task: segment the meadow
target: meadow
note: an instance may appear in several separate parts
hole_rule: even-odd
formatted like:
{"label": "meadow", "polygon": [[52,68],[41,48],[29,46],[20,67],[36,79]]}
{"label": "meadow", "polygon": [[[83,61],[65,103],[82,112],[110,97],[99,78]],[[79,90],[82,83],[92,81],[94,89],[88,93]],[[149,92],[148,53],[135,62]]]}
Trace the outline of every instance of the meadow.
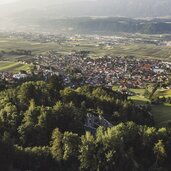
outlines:
{"label": "meadow", "polygon": [[29,67],[30,69],[29,65],[25,64],[22,64],[18,62],[5,61],[1,61],[0,64],[0,71],[3,72],[11,72],[16,73],[22,70],[29,71]]}
{"label": "meadow", "polygon": [[[152,106],[152,111],[151,111],[153,115],[154,119],[155,125],[159,127],[165,126],[169,123],[171,122],[171,104],[162,104],[158,105],[152,105],[151,108]],[[131,91],[136,93],[136,95],[135,96],[131,96],[130,99],[134,101],[137,104],[148,104],[146,103],[151,101],[143,96],[145,89],[130,89]],[[171,90],[158,90],[158,92],[156,93],[158,93],[160,97],[171,97]]]}
{"label": "meadow", "polygon": [[[46,43],[26,40],[14,38],[1,38],[0,36],[0,51],[4,50],[5,51],[15,50],[20,49],[31,50],[33,55],[44,54],[51,50],[55,50],[59,53],[64,54],[69,53],[73,51],[79,51],[81,50],[90,51],[90,57],[94,58],[101,57],[107,54],[109,54],[115,56],[120,55],[129,56],[133,56],[141,58],[155,58],[164,60],[171,61],[171,47],[163,46],[158,46],[149,44],[137,43],[126,44],[118,45],[112,45],[111,47],[101,46],[103,47],[97,46],[99,42],[97,41],[87,39],[83,40],[73,41],[65,41],[61,44],[62,43],[52,42],[48,42]],[[9,56],[11,57],[6,57],[6,59],[11,60],[15,60],[19,57],[15,56]]]}
{"label": "meadow", "polygon": [[160,127],[165,126],[169,123],[171,123],[171,104],[164,104],[162,105],[158,105],[152,106],[152,112],[156,126]]}

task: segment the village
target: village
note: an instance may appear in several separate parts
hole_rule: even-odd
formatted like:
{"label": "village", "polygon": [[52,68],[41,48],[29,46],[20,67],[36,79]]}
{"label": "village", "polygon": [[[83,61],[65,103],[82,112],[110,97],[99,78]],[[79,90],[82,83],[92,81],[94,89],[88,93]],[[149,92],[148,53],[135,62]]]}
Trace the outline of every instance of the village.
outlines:
{"label": "village", "polygon": [[[52,49],[45,52],[40,50],[37,53],[29,48],[25,49],[5,50],[1,51],[2,57],[1,61],[5,61],[7,56],[11,56],[11,58],[18,57],[14,59],[17,63],[30,66],[30,70],[24,71],[22,70],[16,74],[10,71],[1,71],[0,74],[1,82],[5,81],[11,84],[20,80],[27,80],[37,78],[46,81],[50,75],[61,75],[63,79],[65,86],[76,87],[87,84],[94,86],[102,86],[110,88],[114,86],[121,87],[123,90],[129,88],[140,88],[144,89],[146,86],[158,83],[165,83],[170,81],[171,69],[171,62],[167,62],[166,60],[150,58],[133,55],[118,55],[109,50],[103,48],[110,48],[135,42],[136,43],[146,43],[151,40],[144,38],[138,38],[138,35],[127,35],[121,36],[117,35],[113,36],[91,35],[69,35],[71,36],[46,33],[26,33],[18,32],[4,33],[6,32],[0,34],[2,38],[7,38],[11,40],[22,39],[35,43],[37,42],[45,44],[49,42],[54,43]],[[102,49],[103,53],[97,53],[95,57],[94,55],[96,49]],[[161,44],[163,42],[162,37],[157,44]],[[168,85],[164,88],[171,89]],[[152,38],[153,43],[157,42]],[[92,49],[93,45],[97,48]],[[148,42],[149,45],[152,42]]]}
{"label": "village", "polygon": [[163,62],[161,60],[145,59],[138,59],[132,56],[128,57],[116,56],[118,57],[112,56],[106,56],[102,58],[92,59],[87,56],[88,52],[83,51],[81,52],[76,52],[60,57],[53,52],[49,52],[49,56],[39,56],[35,57],[34,63],[35,63],[37,67],[37,71],[46,72],[57,73],[63,76],[66,86],[70,86],[73,87],[85,84],[89,84],[93,86],[100,86],[111,87],[115,85],[120,86],[131,88],[145,88],[146,85],[155,83],[160,82],[165,82],[169,80],[169,76],[171,73],[171,63]]}
{"label": "village", "polygon": [[[171,74],[171,63],[159,60],[147,59],[139,59],[132,56],[127,57],[121,56],[105,56],[97,59],[93,59],[88,56],[89,52],[87,51],[73,52],[67,55],[63,56],[54,51],[49,51],[47,56],[40,55],[33,58],[34,62],[28,63],[32,66],[34,66],[33,72],[27,72],[21,71],[20,73],[14,74],[7,72],[1,72],[1,78],[7,81],[17,80],[24,79],[30,77],[41,76],[46,81],[48,78],[48,76],[55,75],[62,75],[63,79],[65,85],[71,87],[75,87],[87,84],[94,86],[102,86],[110,88],[114,86],[125,88],[144,88],[148,85],[155,83],[163,83],[168,82]],[[164,87],[168,89],[171,87]],[[23,60],[19,62],[24,62]]]}
{"label": "village", "polygon": [[[76,87],[87,84],[94,86],[102,86],[110,88],[114,86],[122,87],[122,89],[131,88],[144,88],[148,85],[155,83],[165,83],[169,80],[171,73],[171,63],[159,60],[149,59],[142,59],[136,58],[132,56],[124,57],[126,56],[116,56],[108,55],[99,58],[93,59],[89,57],[89,52],[87,51],[72,52],[66,55],[60,55],[54,51],[49,51],[47,55],[38,55],[34,57],[31,61],[18,61],[21,63],[26,63],[30,65],[33,70],[28,72],[24,71],[14,74],[11,72],[0,72],[1,79],[11,83],[17,80],[25,79],[35,77],[40,77],[45,81],[52,75],[61,75],[63,79],[65,86]],[[164,87],[168,89],[171,87]]]}

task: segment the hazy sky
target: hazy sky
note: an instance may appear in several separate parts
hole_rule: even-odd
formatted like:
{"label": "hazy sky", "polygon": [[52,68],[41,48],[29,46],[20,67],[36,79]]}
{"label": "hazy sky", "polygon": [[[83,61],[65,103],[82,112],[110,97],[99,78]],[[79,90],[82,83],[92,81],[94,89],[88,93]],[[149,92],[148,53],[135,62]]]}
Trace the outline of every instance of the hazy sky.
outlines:
{"label": "hazy sky", "polygon": [[0,0],[0,4],[4,4],[9,3],[16,1],[17,0]]}
{"label": "hazy sky", "polygon": [[[16,1],[22,1],[22,0],[0,0],[0,4],[6,4],[6,3],[11,3]],[[56,2],[58,2],[58,3],[71,2],[71,1],[85,1],[85,0],[56,0]],[[48,0],[41,0],[48,3]],[[86,1],[96,1],[96,0],[86,0]],[[55,1],[55,0],[54,0]]]}
{"label": "hazy sky", "polygon": [[139,18],[140,17],[146,17],[167,16],[171,16],[171,10],[170,8],[171,4],[171,0],[0,0],[0,17],[3,18],[3,16],[10,16],[12,18],[16,17],[17,18],[24,18],[27,14],[27,17],[31,18],[38,17],[52,17],[75,16],[102,16],[122,16]]}

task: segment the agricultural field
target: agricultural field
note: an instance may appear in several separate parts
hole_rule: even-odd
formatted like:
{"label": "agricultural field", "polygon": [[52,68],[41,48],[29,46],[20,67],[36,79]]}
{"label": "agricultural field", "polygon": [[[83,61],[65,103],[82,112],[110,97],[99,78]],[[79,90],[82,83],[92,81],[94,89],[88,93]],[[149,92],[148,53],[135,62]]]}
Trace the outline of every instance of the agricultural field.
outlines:
{"label": "agricultural field", "polygon": [[54,50],[58,48],[58,45],[54,43],[45,43],[35,42],[19,39],[1,39],[0,37],[0,51],[8,51],[20,49],[31,50],[34,56],[35,55],[40,54],[44,52],[46,52],[50,50]]}
{"label": "agricultural field", "polygon": [[131,45],[127,45],[119,47],[114,47],[112,51],[114,54],[123,55],[129,55],[146,58],[156,58],[164,60],[171,60],[171,47],[162,47],[161,45],[161,47],[153,45],[138,44],[135,44]]}
{"label": "agricultural field", "polygon": [[117,55],[130,56],[134,56],[140,58],[155,58],[164,60],[169,61],[171,61],[171,47],[161,46],[152,45],[148,44],[138,44],[118,45],[114,45],[110,47],[104,47],[106,46],[100,47],[96,46],[98,42],[94,42],[94,44],[90,43],[90,42],[86,44],[80,41],[79,46],[75,46],[67,44],[68,48],[72,46],[72,49],[75,50],[81,49],[83,50],[87,50],[91,52],[91,57],[95,58],[105,56],[103,55],[109,54],[117,56]]}
{"label": "agricultural field", "polygon": [[21,70],[29,71],[29,65],[25,64],[20,64],[22,63],[15,62],[1,61],[0,64],[0,71],[2,72],[6,71],[7,72],[11,72],[16,73],[20,71]]}
{"label": "agricultural field", "polygon": [[[62,41],[62,43],[52,41],[46,42],[37,41],[25,40],[21,38],[4,38],[0,37],[0,51],[8,51],[20,49],[30,50],[32,51],[32,55],[45,54],[49,51],[51,50],[55,50],[59,53],[64,54],[69,53],[73,51],[79,51],[81,50],[90,51],[90,57],[94,58],[101,57],[102,57],[107,54],[117,56],[117,55],[132,56],[143,58],[156,58],[164,60],[171,61],[171,47],[167,46],[159,46],[150,44],[138,43],[131,43],[125,44],[125,43],[117,45],[105,46],[105,44],[101,46],[99,46],[100,41],[90,39],[90,38],[81,39],[70,41],[71,40],[66,41]],[[8,56],[4,58],[6,58],[9,60],[14,60],[18,59],[18,56]]]}

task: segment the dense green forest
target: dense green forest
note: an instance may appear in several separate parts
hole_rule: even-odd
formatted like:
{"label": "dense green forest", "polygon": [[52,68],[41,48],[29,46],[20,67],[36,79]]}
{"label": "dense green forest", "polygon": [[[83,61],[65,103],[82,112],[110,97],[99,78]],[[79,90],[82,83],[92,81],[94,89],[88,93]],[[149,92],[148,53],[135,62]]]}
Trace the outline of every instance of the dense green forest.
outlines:
{"label": "dense green forest", "polygon": [[[27,170],[36,171],[72,171],[81,170],[90,171],[106,171],[114,170],[119,171],[130,171],[135,170],[139,171],[156,170],[169,170],[171,161],[171,130],[168,124],[168,128],[155,128],[149,105],[141,106],[137,105],[132,101],[127,99],[127,95],[122,94],[103,87],[94,87],[87,85],[73,89],[73,88],[64,87],[61,78],[53,75],[47,82],[39,81],[32,81],[26,82],[13,88],[5,89],[0,92],[0,170],[5,171],[16,169],[23,171]],[[95,116],[102,116],[110,122],[113,126],[107,128],[102,126],[98,127],[96,133],[86,132],[85,124],[88,112]]]}

